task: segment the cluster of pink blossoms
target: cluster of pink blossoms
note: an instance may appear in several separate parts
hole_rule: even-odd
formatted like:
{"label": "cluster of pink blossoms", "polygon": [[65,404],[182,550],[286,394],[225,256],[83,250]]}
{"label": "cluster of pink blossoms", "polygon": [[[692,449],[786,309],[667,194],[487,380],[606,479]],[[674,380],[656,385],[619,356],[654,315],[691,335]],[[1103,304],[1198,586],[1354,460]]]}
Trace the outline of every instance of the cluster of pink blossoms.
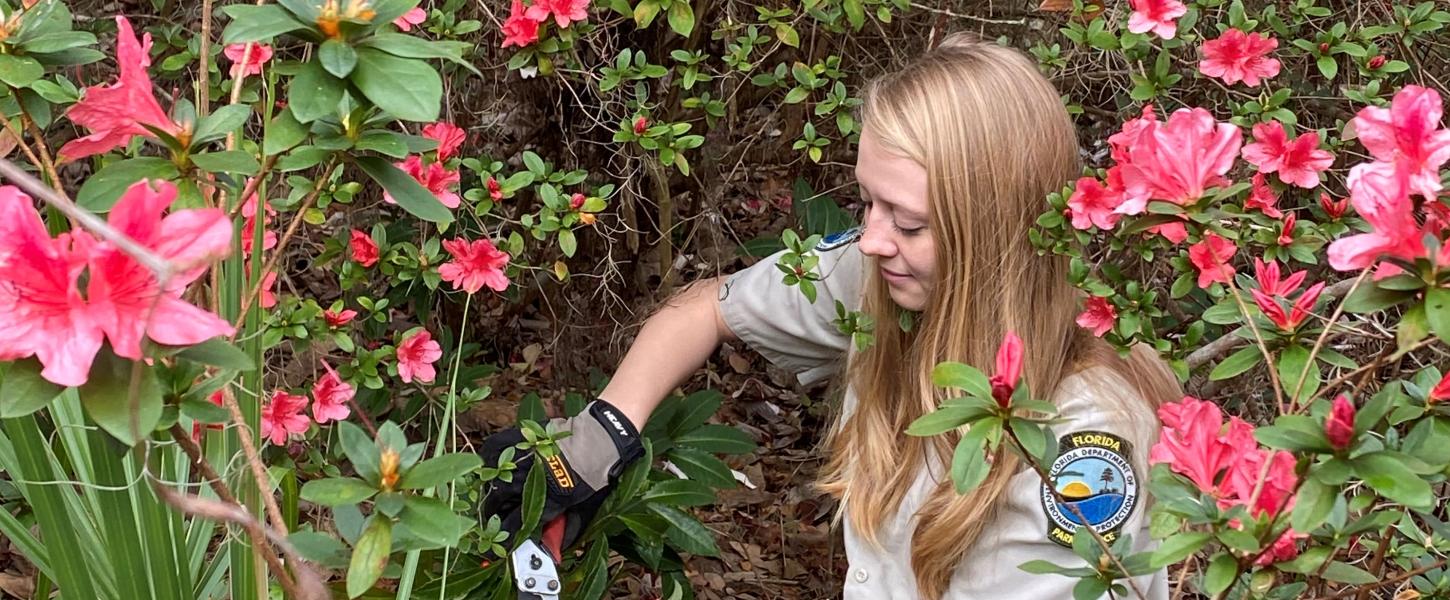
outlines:
{"label": "cluster of pink blossoms", "polygon": [[[454,155],[466,139],[466,134],[462,129],[448,122],[437,122],[424,127],[422,135],[439,143],[434,160],[426,162],[422,155],[412,155],[395,165],[432,193],[445,206],[450,209],[457,208],[462,200],[453,188],[461,181],[459,171],[446,168],[445,162]],[[383,198],[388,204],[397,203],[386,191]]]}
{"label": "cluster of pink blossoms", "polygon": [[[283,390],[275,390],[271,398],[262,406],[260,416],[260,435],[275,445],[284,445],[290,435],[305,433],[313,422],[322,425],[332,421],[343,421],[352,414],[349,405],[355,394],[355,389],[343,380],[327,363],[322,362],[325,372],[315,383],[312,390],[312,418],[302,412],[307,406],[307,396],[291,394]],[[220,403],[220,392],[213,395],[213,402]]]}
{"label": "cluster of pink blossoms", "polygon": [[540,26],[552,19],[559,28],[569,27],[572,23],[585,21],[588,17],[589,0],[534,0],[526,8],[521,0],[513,0],[510,9],[510,14],[502,25],[503,40],[502,47],[516,46],[522,48],[538,41]]}

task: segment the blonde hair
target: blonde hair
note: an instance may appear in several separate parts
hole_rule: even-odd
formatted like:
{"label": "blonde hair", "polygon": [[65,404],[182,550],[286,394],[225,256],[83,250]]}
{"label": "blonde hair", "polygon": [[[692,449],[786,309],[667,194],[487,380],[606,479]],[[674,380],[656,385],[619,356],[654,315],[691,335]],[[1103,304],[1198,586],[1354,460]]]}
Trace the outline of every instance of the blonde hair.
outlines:
{"label": "blonde hair", "polygon": [[[935,236],[937,279],[911,333],[896,327],[899,312],[872,262],[867,270],[862,309],[877,322],[874,346],[852,358],[845,377],[857,396],[856,408],[825,442],[831,454],[819,482],[823,489],[843,500],[845,516],[865,540],[879,545],[879,527],[895,514],[929,456],[948,464],[961,431],[924,439],[903,434],[910,422],[935,409],[945,396],[930,381],[930,372],[939,361],[959,361],[990,369],[1005,332],[1017,332],[1026,347],[1024,378],[1035,398],[1051,398],[1063,376],[1090,364],[1105,364],[1137,387],[1149,415],[1158,402],[1175,399],[1176,380],[1151,351],[1136,351],[1128,361],[1075,325],[1080,295],[1068,282],[1066,257],[1037,254],[1026,235],[1047,205],[1044,198],[1081,173],[1076,132],[1057,92],[1028,58],[1015,50],[956,34],[901,69],[882,76],[868,85],[863,106],[863,129],[893,152],[923,165],[928,177],[929,226]],[[937,599],[947,590],[953,571],[991,520],[1011,477],[1024,466],[1014,455],[998,452],[985,483],[966,495],[957,495],[949,480],[933,489],[919,511],[911,546],[912,566],[921,598]]]}

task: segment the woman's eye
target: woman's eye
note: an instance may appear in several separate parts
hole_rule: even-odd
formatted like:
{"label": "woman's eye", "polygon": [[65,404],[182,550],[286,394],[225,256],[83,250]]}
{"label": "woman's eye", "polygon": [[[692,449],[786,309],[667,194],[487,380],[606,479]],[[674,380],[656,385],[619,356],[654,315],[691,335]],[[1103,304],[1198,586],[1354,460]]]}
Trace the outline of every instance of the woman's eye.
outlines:
{"label": "woman's eye", "polygon": [[907,236],[914,236],[924,231],[925,227],[904,228],[898,225],[893,222],[893,228],[900,233]]}

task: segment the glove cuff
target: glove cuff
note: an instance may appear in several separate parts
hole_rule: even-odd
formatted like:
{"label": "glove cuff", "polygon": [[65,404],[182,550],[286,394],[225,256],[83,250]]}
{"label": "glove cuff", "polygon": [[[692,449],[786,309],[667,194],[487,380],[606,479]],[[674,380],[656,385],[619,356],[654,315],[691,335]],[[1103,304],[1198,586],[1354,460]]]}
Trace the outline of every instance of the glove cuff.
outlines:
{"label": "glove cuff", "polygon": [[620,458],[610,474],[611,478],[617,477],[619,471],[639,457],[644,452],[639,432],[628,418],[617,408],[603,399],[595,399],[584,409],[599,422],[614,444]]}

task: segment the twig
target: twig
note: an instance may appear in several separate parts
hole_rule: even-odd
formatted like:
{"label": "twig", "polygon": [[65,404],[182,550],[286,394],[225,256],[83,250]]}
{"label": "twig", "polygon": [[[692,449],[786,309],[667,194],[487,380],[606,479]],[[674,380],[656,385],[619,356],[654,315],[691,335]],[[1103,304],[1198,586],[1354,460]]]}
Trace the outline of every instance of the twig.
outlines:
{"label": "twig", "polygon": [[1315,358],[1333,328],[1334,324],[1343,313],[1348,298],[1358,287],[1369,273],[1370,269],[1366,268],[1353,280],[1349,289],[1345,294],[1345,298],[1339,302],[1323,330],[1316,340],[1302,369],[1295,389],[1289,398],[1290,406],[1290,412],[1294,412],[1297,402],[1297,398],[1302,390],[1310,370],[1314,367]]}
{"label": "twig", "polygon": [[[301,224],[305,213],[313,204],[327,181],[327,176],[319,177],[316,184],[299,206],[296,213],[278,242],[276,249],[268,258],[256,280],[252,285],[241,305],[240,310],[235,322],[238,326],[231,339],[235,340],[236,334],[242,330],[240,326],[260,294],[267,273],[272,271],[283,254],[289,242]],[[322,173],[330,172],[335,164],[335,158],[329,160]],[[265,210],[265,207],[258,206],[258,210]],[[246,201],[244,196],[241,201]]]}
{"label": "twig", "polygon": [[1006,25],[1023,25],[1026,23],[1025,19],[995,19],[953,12],[949,10],[927,6],[916,2],[911,2],[909,6],[925,11],[954,18],[971,20],[983,23]]}
{"label": "twig", "polygon": [[223,388],[222,395],[225,407],[230,411],[233,421],[239,427],[238,436],[251,471],[258,487],[259,495],[263,498],[267,513],[274,528],[282,535],[286,535],[287,527],[275,499],[270,491],[270,482],[252,440],[252,433],[230,388]]}
{"label": "twig", "polygon": [[66,216],[92,232],[102,239],[113,244],[149,270],[156,276],[159,286],[164,287],[175,272],[170,263],[116,230],[91,212],[81,208],[69,199],[59,194],[9,160],[0,157],[0,176],[10,181],[34,196],[54,207]]}

